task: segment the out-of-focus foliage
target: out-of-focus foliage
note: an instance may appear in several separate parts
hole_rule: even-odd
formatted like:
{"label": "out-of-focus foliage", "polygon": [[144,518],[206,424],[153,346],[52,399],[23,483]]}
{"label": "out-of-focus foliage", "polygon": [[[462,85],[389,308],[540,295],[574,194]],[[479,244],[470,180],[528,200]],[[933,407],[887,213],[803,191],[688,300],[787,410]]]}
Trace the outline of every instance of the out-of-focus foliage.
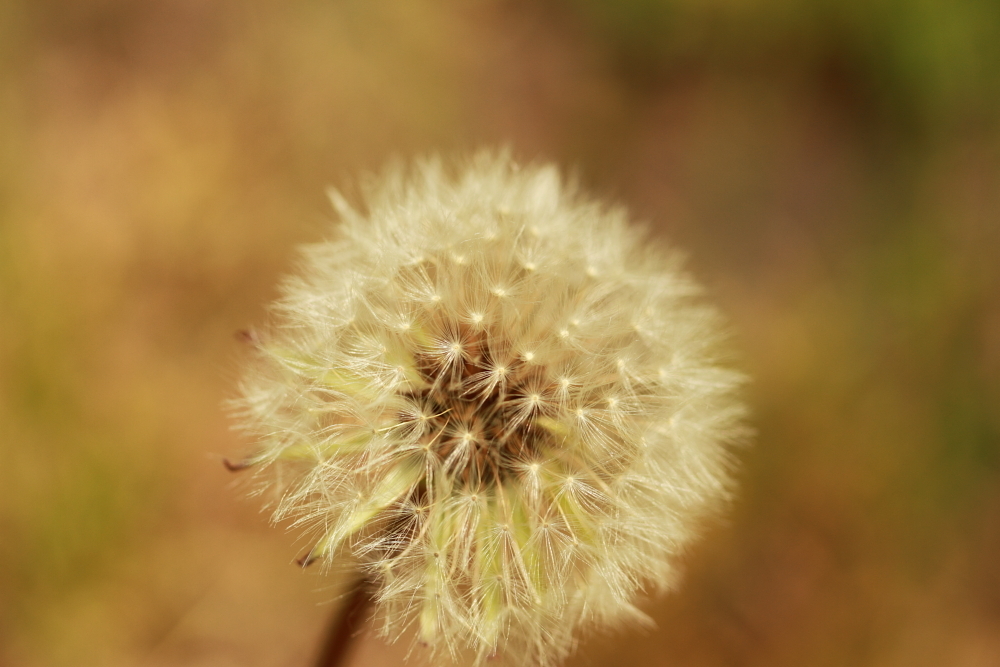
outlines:
{"label": "out-of-focus foliage", "polygon": [[593,34],[604,40],[626,68],[666,72],[695,63],[700,65],[796,71],[807,77],[835,77],[860,89],[891,121],[904,122],[913,129],[934,130],[936,126],[990,113],[1000,94],[1000,41],[1000,5],[986,0],[822,0],[815,2],[788,0],[746,2],[730,0],[621,0],[565,0],[580,10]]}
{"label": "out-of-focus foliage", "polygon": [[[279,276],[291,269],[296,244],[322,239],[329,219],[324,186],[351,188],[351,176],[392,156],[506,143],[518,154],[574,166],[588,189],[620,201],[691,255],[690,267],[728,312],[751,384],[757,444],[745,453],[741,495],[727,523],[690,554],[688,576],[678,594],[647,605],[660,630],[586,640],[579,664],[791,665],[984,665],[1000,663],[1000,194],[1000,4],[983,0],[711,1],[594,0],[368,1],[7,0],[0,13],[0,665],[307,664],[339,584],[288,565],[301,549],[271,532],[219,459],[245,451],[219,404],[232,393],[242,349],[232,333],[263,319]],[[401,656],[365,637],[355,664],[397,664]]]}

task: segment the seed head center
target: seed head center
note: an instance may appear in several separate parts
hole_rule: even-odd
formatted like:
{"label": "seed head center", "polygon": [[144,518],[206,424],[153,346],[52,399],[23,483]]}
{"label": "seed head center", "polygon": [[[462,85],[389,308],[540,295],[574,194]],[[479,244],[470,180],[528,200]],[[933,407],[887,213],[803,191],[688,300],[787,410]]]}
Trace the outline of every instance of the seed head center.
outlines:
{"label": "seed head center", "polygon": [[[548,444],[551,434],[517,413],[525,402],[536,409],[543,400],[538,386],[545,380],[545,369],[516,358],[500,362],[488,345],[484,334],[466,330],[460,343],[449,344],[449,352],[465,352],[451,355],[449,360],[427,353],[416,353],[417,369],[425,383],[422,388],[405,392],[406,397],[422,405],[419,420],[427,426],[422,429],[421,448],[444,462],[449,471],[459,481],[474,486],[489,486],[504,481]],[[411,415],[400,420],[414,420]]]}

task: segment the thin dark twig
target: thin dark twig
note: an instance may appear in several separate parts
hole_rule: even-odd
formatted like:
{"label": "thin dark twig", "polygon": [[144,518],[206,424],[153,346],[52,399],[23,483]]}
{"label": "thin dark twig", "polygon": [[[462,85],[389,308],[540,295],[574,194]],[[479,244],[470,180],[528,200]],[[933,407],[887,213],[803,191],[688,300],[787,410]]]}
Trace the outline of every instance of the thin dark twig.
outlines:
{"label": "thin dark twig", "polygon": [[315,667],[340,667],[349,651],[352,641],[357,633],[359,624],[364,618],[364,612],[371,602],[369,582],[362,576],[357,581],[344,602],[334,615],[330,624],[321,650],[315,663]]}

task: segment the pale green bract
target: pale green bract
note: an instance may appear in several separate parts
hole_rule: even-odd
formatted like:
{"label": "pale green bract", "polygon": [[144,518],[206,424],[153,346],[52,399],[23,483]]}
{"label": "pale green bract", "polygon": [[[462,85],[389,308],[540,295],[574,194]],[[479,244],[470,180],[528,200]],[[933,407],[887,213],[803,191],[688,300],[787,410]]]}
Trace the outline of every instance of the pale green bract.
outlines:
{"label": "pale green bract", "polygon": [[677,256],[652,247],[618,209],[608,209],[565,186],[553,166],[517,167],[505,153],[485,152],[453,170],[435,158],[384,173],[367,194],[364,213],[354,210],[337,192],[330,195],[341,220],[332,240],[306,247],[301,272],[285,282],[273,329],[257,338],[257,360],[246,375],[238,405],[241,422],[259,444],[244,464],[256,466],[264,483],[279,492],[275,519],[292,518],[316,532],[306,561],[359,566],[375,585],[375,601],[384,634],[395,639],[411,629],[433,652],[480,661],[496,655],[518,665],[552,665],[570,652],[580,628],[645,618],[633,605],[640,590],[664,588],[674,580],[675,559],[729,489],[729,449],[742,435],[743,406],[734,395],[743,378],[718,363],[719,326],[716,311],[697,302],[695,285],[679,271]]}

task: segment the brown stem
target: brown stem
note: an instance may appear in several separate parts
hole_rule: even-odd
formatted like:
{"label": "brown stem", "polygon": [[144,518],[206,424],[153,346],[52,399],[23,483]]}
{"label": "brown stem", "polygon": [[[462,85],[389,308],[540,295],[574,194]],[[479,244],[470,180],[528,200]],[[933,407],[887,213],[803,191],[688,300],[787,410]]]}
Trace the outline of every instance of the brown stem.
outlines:
{"label": "brown stem", "polygon": [[371,602],[369,584],[366,578],[362,577],[357,580],[341,606],[334,615],[330,624],[321,650],[315,663],[315,667],[341,667],[357,632],[359,624],[363,619],[365,610]]}

